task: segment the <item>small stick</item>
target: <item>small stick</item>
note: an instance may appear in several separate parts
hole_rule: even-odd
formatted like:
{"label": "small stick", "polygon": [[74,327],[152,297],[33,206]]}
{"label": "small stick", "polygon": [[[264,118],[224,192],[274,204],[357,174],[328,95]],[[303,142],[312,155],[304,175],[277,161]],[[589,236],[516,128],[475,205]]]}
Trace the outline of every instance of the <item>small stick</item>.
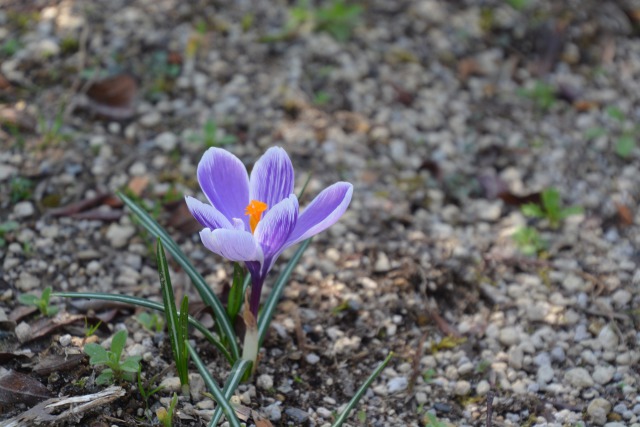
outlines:
{"label": "small stick", "polygon": [[492,427],[492,417],[493,407],[492,405],[494,397],[494,393],[491,389],[487,394],[487,410],[486,427]]}

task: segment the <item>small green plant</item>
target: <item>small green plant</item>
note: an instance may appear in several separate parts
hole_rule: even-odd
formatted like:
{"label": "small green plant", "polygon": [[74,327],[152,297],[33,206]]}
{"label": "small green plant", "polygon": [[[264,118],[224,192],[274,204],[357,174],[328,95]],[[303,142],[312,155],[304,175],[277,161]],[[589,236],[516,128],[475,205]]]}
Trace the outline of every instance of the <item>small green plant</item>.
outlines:
{"label": "small green plant", "polygon": [[430,368],[426,370],[421,374],[425,383],[428,383],[432,381],[436,374],[436,373],[435,369],[431,368]]}
{"label": "small green plant", "polygon": [[434,414],[430,412],[426,412],[424,417],[425,427],[446,427],[448,426],[444,423],[438,420],[438,418]]}
{"label": "small green plant", "polygon": [[219,147],[232,144],[236,142],[236,137],[232,135],[228,134],[221,136],[219,134],[219,129],[216,120],[210,119],[206,121],[200,134],[192,136],[191,141],[202,143],[206,148],[215,147]]}
{"label": "small green plant", "polygon": [[15,204],[20,201],[26,200],[31,198],[32,194],[33,183],[30,179],[18,176],[15,177],[10,180],[10,198],[11,202]]}
{"label": "small green plant", "polygon": [[135,319],[139,323],[143,326],[143,328],[152,333],[158,333],[164,331],[165,323],[163,317],[156,313],[141,312]]}
{"label": "small green plant", "polygon": [[43,293],[39,296],[32,294],[21,294],[18,298],[19,302],[25,305],[37,307],[40,312],[43,316],[53,316],[59,311],[58,307],[50,304],[50,299],[52,288],[47,286],[42,292]]}
{"label": "small green plant", "polygon": [[613,133],[614,148],[615,154],[622,158],[626,159],[630,157],[636,147],[636,142],[640,135],[640,125],[635,125],[627,119],[623,111],[614,106],[610,106],[605,109],[606,115],[617,125],[610,129],[600,126],[596,126],[588,129],[584,135],[587,140],[599,138],[605,135],[609,132]]}
{"label": "small green plant", "polygon": [[0,55],[10,57],[17,53],[21,46],[20,41],[16,38],[10,38],[5,41],[0,48]]}
{"label": "small green plant", "polygon": [[85,353],[90,356],[89,363],[93,366],[107,366],[96,379],[96,384],[101,385],[113,383],[116,380],[122,380],[133,381],[140,368],[139,362],[142,356],[131,356],[122,361],[121,358],[126,342],[128,334],[126,330],[120,330],[113,336],[111,344],[110,350],[104,349],[101,345],[93,343],[86,344],[84,348]]}
{"label": "small green plant", "polygon": [[524,10],[529,4],[530,0],[506,0],[507,3],[514,9],[520,11]]}
{"label": "small green plant", "polygon": [[523,214],[530,217],[539,218],[544,218],[548,220],[550,226],[555,229],[560,225],[561,221],[572,215],[580,215],[583,211],[582,207],[576,206],[566,207],[562,207],[559,192],[554,188],[548,188],[543,191],[541,195],[541,204],[531,203],[524,204],[521,208]]}
{"label": "small green plant", "polygon": [[365,424],[367,417],[366,412],[365,410],[361,410],[357,412],[357,417],[358,421],[362,424]]}
{"label": "small green plant", "polygon": [[163,389],[164,387],[160,386],[154,387],[151,385],[154,384],[157,378],[157,375],[154,376],[149,380],[143,383],[141,371],[141,367],[139,365],[137,376],[137,380],[138,390],[145,404],[145,415],[151,422],[151,413],[149,409],[149,398]]}
{"label": "small green plant", "polygon": [[156,414],[159,420],[163,427],[172,427],[172,423],[174,415],[175,409],[178,399],[177,394],[174,393],[168,408],[161,407],[157,409]]}
{"label": "small green plant", "polygon": [[331,95],[328,92],[324,91],[319,91],[314,94],[313,102],[314,104],[319,106],[323,106],[329,103],[331,99]]}
{"label": "small green plant", "polygon": [[5,238],[6,234],[7,234],[18,229],[19,225],[16,221],[7,221],[3,223],[0,223],[0,248],[4,247],[6,246],[6,242]]}
{"label": "small green plant", "polygon": [[537,230],[532,227],[523,226],[523,227],[518,228],[512,237],[518,248],[524,255],[529,256],[539,255],[546,247]]}
{"label": "small green plant", "polygon": [[310,6],[308,0],[299,0],[297,4],[289,10],[289,18],[283,30],[275,35],[263,37],[261,41],[270,42],[285,40],[293,37],[303,31],[323,31],[328,33],[337,40],[342,42],[346,41],[350,38],[354,28],[360,20],[363,12],[362,6],[358,5],[351,5],[343,0],[331,0],[324,6],[316,9]]}
{"label": "small green plant", "polygon": [[84,328],[84,332],[85,338],[89,338],[91,336],[95,334],[95,333],[102,323],[101,319],[94,325],[90,325],[86,316],[84,320],[85,325]]}
{"label": "small green plant", "polygon": [[538,80],[531,89],[525,89],[518,91],[521,95],[534,101],[534,102],[540,110],[545,111],[549,110],[556,102],[556,93],[555,88],[551,85]]}
{"label": "small green plant", "polygon": [[71,138],[71,135],[62,132],[62,129],[64,117],[64,106],[61,106],[58,111],[52,122],[48,123],[46,119],[43,115],[40,115],[38,119],[38,129],[42,136],[40,144],[41,147],[47,147],[58,144],[62,142],[67,141]]}

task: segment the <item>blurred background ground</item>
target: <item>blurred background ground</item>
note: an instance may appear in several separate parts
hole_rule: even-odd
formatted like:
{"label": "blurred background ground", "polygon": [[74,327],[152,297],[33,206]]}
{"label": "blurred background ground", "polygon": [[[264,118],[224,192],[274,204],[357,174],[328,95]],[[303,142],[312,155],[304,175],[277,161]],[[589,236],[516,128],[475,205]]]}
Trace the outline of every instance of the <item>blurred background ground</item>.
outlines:
{"label": "blurred background ground", "polygon": [[[147,379],[172,362],[166,338],[142,327],[133,308],[56,301],[66,316],[77,315],[78,322],[47,323],[18,303],[16,296],[51,286],[54,290],[111,291],[161,299],[151,242],[112,194],[127,187],[166,226],[218,294],[230,282],[230,266],[203,248],[181,198],[199,194],[194,168],[207,146],[223,146],[251,166],[265,149],[276,144],[287,150],[297,171],[297,189],[311,176],[301,207],[328,184],[345,179],[356,186],[352,206],[338,224],[314,240],[286,290],[254,381],[240,388],[241,401],[278,425],[327,425],[375,366],[391,351],[397,355],[363,399],[348,424],[382,426],[486,425],[488,413],[494,426],[634,425],[640,417],[638,386],[638,243],[640,76],[640,2],[502,0],[488,1],[322,1],[306,3],[279,1],[3,1],[0,7],[0,310],[3,374],[12,369],[46,388],[27,398],[0,381],[2,419],[16,416],[46,397],[95,393],[91,367],[81,358],[52,372],[37,368],[44,359],[77,353],[84,317],[104,320],[98,340],[125,326],[129,331],[128,354],[141,354]],[[69,425],[153,425],[136,387],[127,386],[126,396],[100,408],[100,415],[65,422]],[[583,211],[558,222],[522,215],[525,203],[541,203],[541,192],[554,188],[565,206],[580,206]],[[194,399],[181,399],[176,425],[205,425],[212,405],[199,387]],[[221,382],[227,373],[224,359],[203,343],[202,355]],[[179,293],[198,299],[186,276],[174,264],[173,277]],[[171,383],[148,401],[151,410],[167,404]]]}

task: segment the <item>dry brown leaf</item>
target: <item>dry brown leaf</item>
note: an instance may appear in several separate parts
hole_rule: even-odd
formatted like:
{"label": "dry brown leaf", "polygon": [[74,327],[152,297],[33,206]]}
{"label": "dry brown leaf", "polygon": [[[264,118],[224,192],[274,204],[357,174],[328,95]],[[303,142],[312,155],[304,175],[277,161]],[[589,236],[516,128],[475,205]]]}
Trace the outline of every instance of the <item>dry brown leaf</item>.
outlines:
{"label": "dry brown leaf", "polygon": [[128,188],[134,195],[139,197],[147,187],[150,181],[149,176],[146,175],[142,176],[136,176],[131,179],[127,185]]}
{"label": "dry brown leaf", "polygon": [[90,101],[90,108],[97,114],[111,120],[125,120],[131,118],[134,114],[134,102],[138,89],[138,85],[134,78],[127,74],[120,74],[92,83],[86,93]]}
{"label": "dry brown leaf", "polygon": [[622,226],[631,226],[634,222],[634,215],[631,209],[627,205],[620,203],[615,203],[617,211],[618,217]]}
{"label": "dry brown leaf", "polygon": [[7,371],[9,372],[0,377],[0,401],[6,404],[13,404],[22,403],[31,405],[46,399],[52,397],[52,393],[41,383],[28,375],[13,371]]}

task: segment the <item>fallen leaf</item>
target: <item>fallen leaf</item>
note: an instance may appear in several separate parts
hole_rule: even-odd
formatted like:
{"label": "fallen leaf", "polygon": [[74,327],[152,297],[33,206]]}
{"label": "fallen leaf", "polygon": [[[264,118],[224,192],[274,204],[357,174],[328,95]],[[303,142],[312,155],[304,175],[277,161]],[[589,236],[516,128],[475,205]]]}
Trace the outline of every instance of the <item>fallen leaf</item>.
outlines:
{"label": "fallen leaf", "polygon": [[134,102],[138,89],[138,85],[134,78],[127,74],[120,74],[92,83],[86,93],[90,101],[89,107],[97,114],[111,120],[125,120],[134,116]]}
{"label": "fallen leaf", "polygon": [[72,218],[77,219],[95,220],[102,221],[115,221],[119,220],[122,216],[124,212],[121,210],[107,210],[100,208],[96,208],[83,212],[71,215]]}
{"label": "fallen leaf", "polygon": [[0,378],[0,401],[6,404],[11,404],[22,403],[31,405],[52,397],[52,393],[42,384],[38,381],[30,376],[11,370]]}
{"label": "fallen leaf", "polygon": [[85,358],[84,354],[72,354],[58,355],[50,354],[40,359],[40,361],[33,367],[33,371],[39,375],[46,376],[55,371],[67,371],[74,368],[79,365],[81,361]]}
{"label": "fallen leaf", "polygon": [[168,222],[168,225],[184,233],[191,234],[202,229],[202,226],[194,218],[190,213],[184,200],[181,200],[180,202],[172,212]]}
{"label": "fallen leaf", "polygon": [[48,213],[54,216],[71,216],[90,209],[100,205],[111,195],[104,193],[91,198],[72,203],[68,205],[62,207],[49,210]]}
{"label": "fallen leaf", "polygon": [[141,196],[141,195],[148,185],[149,181],[149,176],[145,175],[143,176],[136,176],[131,179],[127,185],[128,189],[136,196]]}
{"label": "fallen leaf", "polygon": [[81,315],[72,315],[65,312],[61,312],[54,317],[53,318],[45,317],[37,319],[33,324],[29,325],[30,329],[29,334],[25,336],[20,340],[23,344],[30,341],[43,337],[60,328],[71,324],[75,322],[82,322],[84,325],[85,316]]}
{"label": "fallen leaf", "polygon": [[617,212],[621,225],[626,226],[631,226],[634,222],[634,215],[631,209],[627,205],[620,203],[615,202],[615,205]]}
{"label": "fallen leaf", "polygon": [[599,107],[599,105],[596,101],[582,100],[581,99],[573,102],[573,107],[579,112],[587,112],[591,110],[595,109]]}

